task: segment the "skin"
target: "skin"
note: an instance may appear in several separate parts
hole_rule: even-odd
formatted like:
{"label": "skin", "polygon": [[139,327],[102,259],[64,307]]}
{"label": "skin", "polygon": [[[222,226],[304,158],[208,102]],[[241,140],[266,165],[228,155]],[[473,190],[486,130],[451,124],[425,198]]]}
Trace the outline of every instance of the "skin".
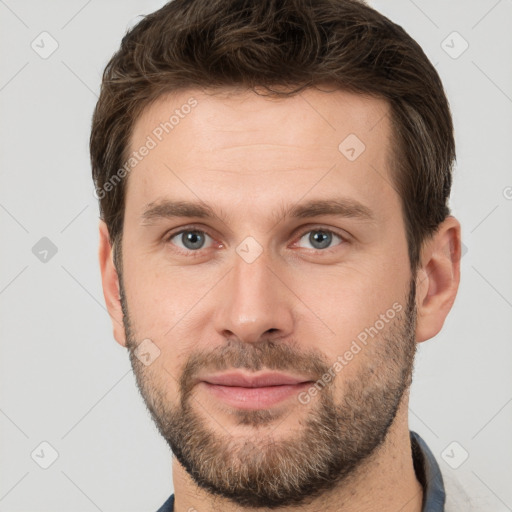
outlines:
{"label": "skin", "polygon": [[[193,96],[199,104],[137,164],[128,177],[122,247],[124,314],[120,296],[120,285],[106,224],[100,222],[100,262],[104,294],[117,342],[130,348],[135,373],[149,403],[177,407],[184,390],[179,385],[192,354],[215,354],[233,340],[249,354],[266,338],[291,349],[298,358],[289,361],[307,361],[306,354],[316,354],[327,368],[349,349],[352,341],[397,302],[405,308],[412,278],[400,198],[391,183],[390,152],[393,142],[387,102],[343,91],[328,93],[312,89],[287,99],[266,99],[251,92],[228,90],[213,95],[193,89],[164,96],[145,110],[135,124],[129,150],[140,148],[158,124]],[[272,408],[269,414],[245,414],[221,403],[199,386],[192,387],[191,410],[217,438],[227,432],[237,448],[250,439],[261,453],[265,445],[257,440],[295,440],[327,395],[340,406],[351,385],[378,389],[393,381],[395,369],[383,356],[394,341],[406,344],[403,314],[393,321],[338,373],[330,385],[304,405],[293,399]],[[305,511],[421,511],[422,490],[412,464],[408,422],[409,392],[404,390],[385,439],[344,480],[311,499],[285,509]],[[416,276],[415,313],[411,342],[420,343],[438,334],[453,304],[459,284],[460,224],[450,215],[422,248],[420,268]],[[201,489],[176,458],[172,458],[176,512],[254,510]],[[372,220],[325,215],[304,219],[285,218],[279,210],[311,199],[349,198],[371,209]],[[164,199],[202,201],[213,206],[216,218],[142,218],[144,210]],[[147,338],[161,351],[151,366],[143,367],[133,356],[134,345]],[[348,134],[356,134],[367,148],[355,161],[349,161],[337,148]],[[204,247],[195,252],[183,246],[181,236],[169,237],[185,228],[207,233]],[[249,264],[235,250],[250,235],[260,244],[262,253]],[[328,249],[315,249],[307,235],[314,229],[332,230],[336,234]],[[207,373],[207,357],[195,371]],[[408,371],[412,362],[405,360],[396,364]]]}

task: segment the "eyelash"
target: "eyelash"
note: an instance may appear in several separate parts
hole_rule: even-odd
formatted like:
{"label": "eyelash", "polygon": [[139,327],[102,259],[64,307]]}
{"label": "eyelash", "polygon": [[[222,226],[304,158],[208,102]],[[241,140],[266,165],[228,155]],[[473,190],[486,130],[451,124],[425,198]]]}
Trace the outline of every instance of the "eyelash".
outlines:
{"label": "eyelash", "polygon": [[[348,238],[333,230],[325,228],[321,226],[313,226],[300,232],[296,237],[298,242],[305,234],[316,231],[321,231],[325,233],[331,234],[341,239],[340,243],[332,247],[325,249],[306,249],[309,251],[313,251],[316,253],[330,253],[338,247],[348,242]],[[197,232],[205,234],[214,240],[214,237],[212,236],[206,231],[198,226],[191,225],[181,229],[178,231],[169,233],[165,237],[165,242],[168,243],[177,236],[187,232]],[[188,257],[198,257],[202,256],[202,251],[205,249],[191,250],[184,251],[183,249],[176,247],[176,249],[179,253],[184,254]]]}

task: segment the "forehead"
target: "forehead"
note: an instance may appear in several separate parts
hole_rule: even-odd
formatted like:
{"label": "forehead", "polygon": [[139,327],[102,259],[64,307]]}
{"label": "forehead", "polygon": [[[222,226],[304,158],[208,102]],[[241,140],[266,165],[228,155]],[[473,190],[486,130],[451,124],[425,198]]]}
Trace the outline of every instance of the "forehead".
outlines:
{"label": "forehead", "polygon": [[337,188],[345,195],[375,203],[397,202],[389,165],[392,138],[388,103],[384,100],[339,90],[327,92],[310,89],[286,98],[265,97],[250,91],[231,90],[209,91],[190,89],[165,95],[146,108],[135,124],[128,149],[129,157],[145,147],[151,147],[142,158],[132,160],[133,166],[128,179],[126,209],[134,205],[139,213],[150,203],[166,196],[202,200],[208,203],[217,198],[221,209],[257,202],[261,207],[279,202],[295,202],[306,194],[325,195]]}
{"label": "forehead", "polygon": [[[389,106],[387,100],[340,90],[324,91],[309,88],[298,94],[285,97],[263,96],[247,90],[225,88],[216,90],[187,89],[162,95],[149,106],[145,108],[133,127],[130,145],[134,150],[136,142],[152,132],[156,139],[171,134],[180,142],[186,142],[185,137],[181,138],[180,133],[188,138],[188,148],[199,142],[190,140],[190,135],[199,134],[201,142],[222,143],[222,134],[229,133],[228,138],[234,142],[247,136],[249,130],[258,131],[256,143],[268,142],[293,143],[299,140],[303,143],[309,141],[313,144],[323,141],[331,145],[349,129],[370,144],[374,143],[378,137],[389,135]],[[216,138],[207,141],[202,138],[205,133],[213,130],[218,131]],[[284,124],[287,130],[277,130],[280,138],[276,142],[276,120]]]}

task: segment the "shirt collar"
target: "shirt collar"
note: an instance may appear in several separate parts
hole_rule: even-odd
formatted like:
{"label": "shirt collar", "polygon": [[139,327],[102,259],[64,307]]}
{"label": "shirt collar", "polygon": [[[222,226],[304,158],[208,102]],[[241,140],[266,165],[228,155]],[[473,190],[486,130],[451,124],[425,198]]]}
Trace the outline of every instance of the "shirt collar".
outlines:
{"label": "shirt collar", "polygon": [[446,498],[444,484],[441,472],[438,464],[433,454],[423,439],[416,433],[410,430],[410,435],[414,468],[416,473],[416,477],[423,487],[423,499],[422,512],[443,512]]}

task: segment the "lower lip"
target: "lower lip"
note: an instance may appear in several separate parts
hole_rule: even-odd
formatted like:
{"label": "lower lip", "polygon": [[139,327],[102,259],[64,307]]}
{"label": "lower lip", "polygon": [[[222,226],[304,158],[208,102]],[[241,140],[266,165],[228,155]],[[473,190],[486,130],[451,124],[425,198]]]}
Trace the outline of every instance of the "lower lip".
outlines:
{"label": "lower lip", "polygon": [[270,407],[293,396],[297,397],[300,392],[308,388],[311,384],[311,381],[293,385],[281,385],[251,388],[243,387],[218,385],[205,382],[201,382],[209,392],[229,405],[242,409],[262,409]]}

